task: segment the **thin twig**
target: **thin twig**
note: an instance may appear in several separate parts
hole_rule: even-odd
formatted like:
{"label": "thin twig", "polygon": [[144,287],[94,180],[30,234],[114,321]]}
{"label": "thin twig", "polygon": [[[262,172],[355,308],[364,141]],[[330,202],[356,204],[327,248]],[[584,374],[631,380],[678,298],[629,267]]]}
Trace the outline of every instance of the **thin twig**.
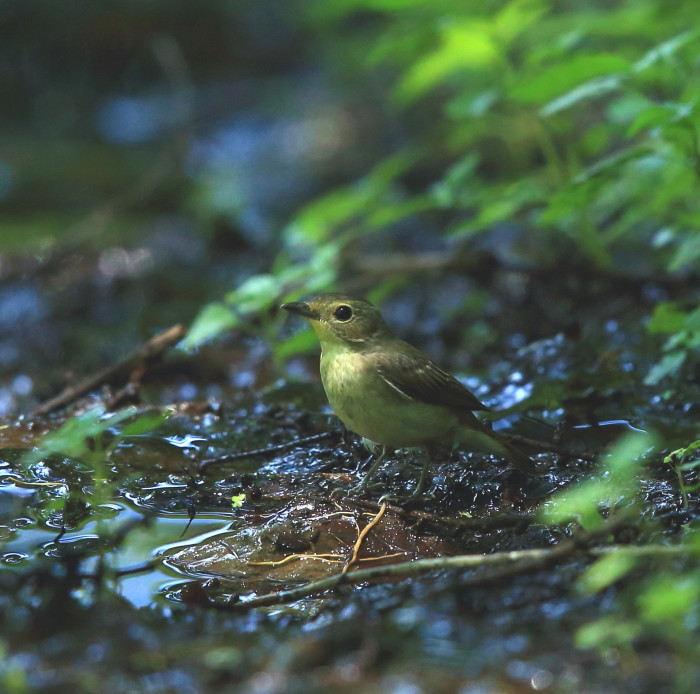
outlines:
{"label": "thin twig", "polygon": [[400,556],[406,556],[407,553],[402,551],[371,557],[362,557],[357,560],[358,563],[367,562],[373,562],[388,559],[394,558]]}
{"label": "thin twig", "polygon": [[379,580],[419,575],[430,571],[450,569],[470,569],[509,565],[517,565],[520,570],[527,570],[544,565],[549,562],[571,553],[577,548],[575,544],[567,542],[550,549],[524,550],[483,555],[465,555],[417,560],[337,574],[291,589],[253,597],[228,606],[232,610],[247,610],[259,607],[289,603],[337,588],[341,585],[349,585]]}
{"label": "thin twig", "polygon": [[345,564],[340,574],[346,574],[352,565],[357,562],[359,553],[364,540],[373,527],[377,525],[387,510],[387,504],[383,503],[380,509],[373,519],[365,526],[359,534],[356,542],[353,548],[352,554],[350,558]]}
{"label": "thin twig", "polygon": [[76,385],[67,387],[57,396],[46,401],[35,408],[33,415],[43,415],[68,405],[82,396],[104,384],[127,380],[131,372],[145,363],[161,356],[165,351],[183,338],[186,332],[185,326],[175,325],[158,334],[132,351],[126,358],[89,376]]}
{"label": "thin twig", "polygon": [[12,482],[17,487],[29,489],[43,487],[60,487],[65,485],[65,482],[39,481],[32,481],[10,472],[0,474],[0,483],[5,484],[8,482]]}
{"label": "thin twig", "polygon": [[280,560],[276,561],[251,561],[247,562],[247,566],[266,566],[275,568],[298,560],[307,559],[323,561],[330,563],[342,563],[343,555],[335,554],[293,554],[287,556]]}
{"label": "thin twig", "polygon": [[[496,569],[488,575],[488,580],[494,580],[494,576],[518,574],[540,569],[578,551],[586,549],[588,544],[595,539],[604,537],[630,522],[631,518],[629,514],[622,513],[591,531],[581,531],[572,538],[547,549],[534,549],[503,552],[485,555],[463,555],[425,559],[336,574],[295,588],[257,596],[224,605],[211,603],[217,609],[244,611],[259,607],[289,603],[337,588],[341,585],[349,585],[385,579],[402,578],[419,575],[430,571],[450,569]],[[470,584],[480,583],[485,578],[477,576],[470,579]]]}

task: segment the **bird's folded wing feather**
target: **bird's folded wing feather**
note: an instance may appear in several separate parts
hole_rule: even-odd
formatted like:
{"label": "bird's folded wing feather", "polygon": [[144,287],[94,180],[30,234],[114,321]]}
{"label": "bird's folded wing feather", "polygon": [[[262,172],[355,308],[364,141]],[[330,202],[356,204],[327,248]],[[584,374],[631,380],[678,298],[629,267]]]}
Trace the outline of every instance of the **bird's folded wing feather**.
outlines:
{"label": "bird's folded wing feather", "polygon": [[417,349],[413,348],[407,353],[392,352],[388,358],[386,352],[374,353],[368,356],[376,370],[391,388],[412,399],[457,410],[489,410],[472,393],[455,378],[441,369]]}

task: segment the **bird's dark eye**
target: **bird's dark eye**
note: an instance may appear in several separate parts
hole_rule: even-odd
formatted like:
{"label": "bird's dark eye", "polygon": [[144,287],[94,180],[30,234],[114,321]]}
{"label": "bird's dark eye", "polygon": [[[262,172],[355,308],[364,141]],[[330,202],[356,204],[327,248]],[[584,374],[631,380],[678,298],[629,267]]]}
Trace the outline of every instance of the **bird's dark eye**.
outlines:
{"label": "bird's dark eye", "polygon": [[333,314],[336,319],[343,322],[349,321],[353,314],[350,306],[344,305],[340,305],[334,310]]}

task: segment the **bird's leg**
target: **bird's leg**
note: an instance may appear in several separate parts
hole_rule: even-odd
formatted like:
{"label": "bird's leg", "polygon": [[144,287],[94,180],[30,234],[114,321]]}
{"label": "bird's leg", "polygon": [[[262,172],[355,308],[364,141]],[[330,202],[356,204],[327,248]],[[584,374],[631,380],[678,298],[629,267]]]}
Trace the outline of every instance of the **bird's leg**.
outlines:
{"label": "bird's leg", "polygon": [[369,482],[381,464],[386,458],[388,451],[387,446],[382,446],[382,450],[381,453],[372,464],[369,470],[358,484],[348,490],[348,494],[359,494],[363,492],[367,489]]}
{"label": "bird's leg", "polygon": [[427,474],[430,467],[431,457],[429,449],[427,447],[423,449],[424,454],[424,458],[418,482],[413,492],[409,498],[413,499],[421,495],[425,486]]}
{"label": "bird's leg", "polygon": [[428,497],[423,492],[427,478],[431,460],[431,455],[428,447],[423,448],[424,457],[419,479],[413,491],[407,495],[384,495],[379,499],[379,503],[386,501],[410,502]]}
{"label": "bird's leg", "polygon": [[331,495],[332,498],[339,498],[348,496],[361,494],[367,490],[370,480],[380,465],[386,458],[388,451],[387,446],[382,446],[382,450],[381,453],[372,464],[369,470],[358,484],[346,490],[340,489],[334,490]]}

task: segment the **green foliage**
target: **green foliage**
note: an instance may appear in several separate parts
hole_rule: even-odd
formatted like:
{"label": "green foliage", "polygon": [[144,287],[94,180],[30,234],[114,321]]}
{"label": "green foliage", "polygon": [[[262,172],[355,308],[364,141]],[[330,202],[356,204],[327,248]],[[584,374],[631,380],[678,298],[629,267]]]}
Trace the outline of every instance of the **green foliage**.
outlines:
{"label": "green foliage", "polygon": [[[680,663],[694,661],[700,655],[695,632],[700,614],[700,576],[697,565],[700,558],[699,534],[696,528],[688,532],[681,544],[672,547],[666,546],[648,547],[643,554],[638,547],[621,548],[597,561],[584,576],[580,583],[581,587],[588,592],[598,592],[627,575],[630,571],[644,567],[644,572],[627,578],[628,585],[619,598],[619,613],[595,620],[578,629],[575,638],[577,646],[605,651],[611,647],[631,651],[637,638],[667,642]],[[684,691],[684,672],[680,670],[676,684]]]}
{"label": "green foliage", "polygon": [[[267,314],[282,299],[335,287],[345,281],[345,261],[362,237],[391,244],[387,233],[439,209],[446,241],[464,241],[506,225],[523,235],[516,252],[527,262],[552,268],[573,246],[590,265],[641,274],[691,272],[700,258],[700,211],[697,194],[700,177],[700,32],[694,28],[695,0],[667,4],[657,0],[592,7],[541,0],[514,0],[504,3],[451,0],[346,0],[326,3],[303,3],[303,23],[331,42],[327,53],[343,74],[352,66],[352,80],[380,78],[387,87],[383,110],[406,123],[422,123],[408,132],[410,148],[400,149],[360,180],[327,193],[299,211],[281,234],[281,249],[268,275],[252,277],[199,315],[184,345],[191,348],[231,327],[273,338],[276,331]],[[686,365],[689,351],[697,349],[698,330],[684,326],[646,379],[651,386]],[[406,177],[422,180],[427,163],[432,174],[424,188],[405,186]],[[366,19],[359,31],[346,30],[356,16]],[[306,349],[309,341],[302,339],[284,353]]]}
{"label": "green foliage", "polygon": [[594,621],[579,629],[576,634],[575,642],[578,647],[591,649],[596,648],[602,650],[613,647],[622,647],[630,650],[632,641],[641,633],[641,625],[632,621],[621,619],[617,616],[609,616]]}
{"label": "green foliage", "polygon": [[600,511],[607,511],[609,518],[617,506],[629,509],[639,502],[637,497],[641,467],[641,456],[654,446],[656,441],[655,437],[647,434],[629,433],[615,443],[607,456],[601,463],[596,477],[585,481],[571,489],[560,492],[544,505],[542,512],[542,518],[546,523],[559,524],[575,519],[583,528],[591,530],[600,527],[604,521]]}
{"label": "green foliage", "polygon": [[[695,631],[700,615],[700,574],[697,570],[700,559],[700,533],[697,528],[687,528],[680,541],[673,545],[630,545],[611,548],[592,564],[578,581],[577,586],[583,594],[595,594],[622,583],[626,585],[617,592],[617,614],[606,616],[588,623],[578,629],[575,636],[576,646],[604,651],[611,648],[621,649],[633,660],[635,639],[642,638],[661,640],[671,647],[676,657],[696,659],[699,654],[696,644]],[[639,457],[654,443],[653,438],[631,433],[615,444],[606,460],[602,462],[597,476],[555,496],[545,507],[542,516],[546,523],[563,523],[574,518],[586,529],[602,528],[601,510],[606,509],[608,518],[613,517],[613,506],[625,508],[640,535],[651,532],[651,524],[645,520],[639,495]],[[696,443],[669,455],[665,460],[681,467],[697,454],[700,444]],[[684,679],[679,674],[678,685],[682,686]]]}
{"label": "green foliage", "polygon": [[685,480],[684,473],[692,471],[700,466],[700,440],[691,443],[687,446],[673,451],[664,458],[664,463],[670,465],[676,474],[682,498],[683,508],[687,509],[689,505],[688,500],[688,492],[697,490],[700,486],[698,484],[688,485]]}
{"label": "green foliage", "polygon": [[240,508],[244,505],[246,497],[246,493],[241,493],[243,494],[233,495],[231,499],[232,508]]}
{"label": "green foliage", "polygon": [[579,581],[579,588],[586,593],[596,593],[610,586],[628,574],[638,564],[638,557],[621,551],[616,553],[612,553],[600,559],[592,565]]}
{"label": "green foliage", "polygon": [[667,574],[656,576],[647,582],[638,599],[640,613],[644,621],[652,625],[666,626],[670,623],[681,623],[693,613],[697,614],[700,606],[700,581],[696,575],[686,574],[672,576]]}
{"label": "green foliage", "polygon": [[[585,10],[543,2],[516,1],[495,7],[478,3],[438,3],[432,13],[427,3],[403,4],[401,16],[392,16],[370,60],[394,66],[400,74],[394,92],[405,102],[441,91],[448,130],[431,129],[428,147],[457,155],[458,160],[433,187],[436,204],[462,214],[447,231],[453,239],[485,232],[502,222],[521,225],[529,231],[529,255],[539,263],[553,260],[547,237],[570,238],[590,261],[600,266],[614,266],[616,250],[650,242],[656,251],[647,258],[656,268],[674,272],[692,268],[700,253],[697,198],[700,152],[698,145],[698,124],[700,39],[697,30],[686,30],[695,5],[690,2],[667,4],[649,2]],[[676,368],[681,358],[674,352],[662,365],[666,371]],[[338,13],[344,15],[366,3],[346,2]],[[417,37],[412,45],[405,36]]]}
{"label": "green foliage", "polygon": [[263,274],[251,276],[225,297],[225,302],[216,302],[209,304],[202,309],[181,344],[184,349],[192,349],[228,330],[235,329],[269,338],[270,345],[275,342],[270,331],[270,324],[265,314],[277,307],[284,296],[296,296],[329,289],[335,281],[340,246],[330,243],[310,249],[309,254],[305,259],[282,268],[274,274]]}
{"label": "green foliage", "polygon": [[109,416],[105,416],[103,407],[96,407],[68,419],[65,424],[58,429],[45,435],[39,446],[28,453],[25,457],[25,463],[34,464],[53,454],[59,454],[74,458],[85,456],[93,457],[89,441],[101,441],[101,437],[109,428],[117,425],[134,414],[128,409]]}
{"label": "green foliage", "polygon": [[[66,457],[66,494],[62,490],[46,492],[53,497],[44,505],[44,512],[47,516],[60,514],[66,524],[68,515],[89,507],[96,508],[112,497],[114,490],[108,479],[108,463],[110,456],[121,442],[130,437],[140,436],[153,430],[162,424],[169,416],[168,412],[150,412],[140,413],[134,408],[129,408],[113,413],[105,413],[103,406],[97,406],[68,419],[60,428],[44,435],[38,445],[24,456],[25,465],[32,466],[56,456]],[[90,485],[84,485],[86,474],[90,476]],[[98,515],[98,524],[102,519]],[[80,473],[74,476],[71,472]]]}
{"label": "green foliage", "polygon": [[[39,446],[28,452],[24,461],[30,465],[38,462],[49,456],[58,454],[73,458],[100,458],[110,454],[125,436],[134,436],[146,433],[163,423],[167,417],[168,413],[147,413],[139,414],[135,408],[129,408],[107,415],[102,406],[97,406],[70,418],[58,429],[43,436]],[[113,433],[107,442],[103,436],[108,432]],[[119,435],[116,435],[116,427],[120,428]]]}
{"label": "green foliage", "polygon": [[10,653],[8,648],[4,640],[0,640],[0,685],[2,685],[2,691],[8,694],[28,694],[34,690],[29,684],[25,665],[21,663],[21,659]]}
{"label": "green foliage", "polygon": [[[407,201],[395,184],[396,179],[415,161],[415,154],[406,153],[383,160],[366,176],[355,184],[335,191],[314,201],[302,210],[283,232],[284,250],[277,257],[270,273],[250,276],[226,296],[224,302],[215,302],[204,307],[195,320],[182,344],[184,349],[193,349],[227,330],[238,329],[267,338],[271,345],[277,345],[274,326],[267,315],[283,300],[293,300],[305,295],[332,289],[338,280],[342,254],[347,245],[367,232],[382,230],[409,211],[414,212],[429,205],[424,198]],[[290,354],[289,345],[280,344],[276,356]],[[312,344],[306,337],[291,344],[307,348]]]}
{"label": "green foliage", "polygon": [[656,385],[668,376],[676,375],[684,368],[690,370],[697,364],[700,356],[700,308],[684,309],[678,305],[668,302],[662,302],[656,306],[653,314],[648,325],[648,331],[653,334],[669,335],[663,347],[664,356],[652,368],[645,378],[645,384],[650,385]]}
{"label": "green foliage", "polygon": [[694,441],[686,447],[674,451],[664,458],[665,464],[680,465],[682,469],[689,470],[694,469],[700,465],[700,441]]}
{"label": "green foliage", "polygon": [[[594,53],[587,55],[578,55],[541,70],[532,78],[523,80],[510,90],[509,97],[524,103],[542,104],[556,98],[559,106],[555,108],[551,102],[544,107],[543,115],[550,115],[576,104],[578,100],[572,97],[575,89],[579,94],[584,84],[590,84],[590,81],[603,75],[622,73],[630,69],[630,62],[616,53]],[[596,84],[604,83],[604,80],[596,79]]]}

